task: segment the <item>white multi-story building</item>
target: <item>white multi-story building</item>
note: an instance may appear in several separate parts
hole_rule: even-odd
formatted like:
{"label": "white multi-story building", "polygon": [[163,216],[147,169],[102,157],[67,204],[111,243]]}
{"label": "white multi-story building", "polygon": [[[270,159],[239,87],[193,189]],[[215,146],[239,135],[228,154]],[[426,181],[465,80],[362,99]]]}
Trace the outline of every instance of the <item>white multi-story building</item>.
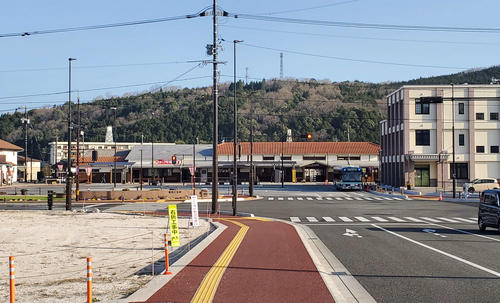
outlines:
{"label": "white multi-story building", "polygon": [[499,119],[500,107],[500,85],[431,85],[403,86],[387,96],[387,120],[380,122],[381,140],[381,182],[386,185],[403,186],[410,184],[419,187],[433,187],[450,190],[452,186],[453,174],[453,162],[456,166],[456,180],[459,185],[468,180],[485,177],[500,178],[500,123]]}
{"label": "white multi-story building", "polygon": [[17,153],[24,150],[20,147],[0,139],[0,186],[4,184],[11,184],[17,181],[17,177],[18,173],[17,168]]}

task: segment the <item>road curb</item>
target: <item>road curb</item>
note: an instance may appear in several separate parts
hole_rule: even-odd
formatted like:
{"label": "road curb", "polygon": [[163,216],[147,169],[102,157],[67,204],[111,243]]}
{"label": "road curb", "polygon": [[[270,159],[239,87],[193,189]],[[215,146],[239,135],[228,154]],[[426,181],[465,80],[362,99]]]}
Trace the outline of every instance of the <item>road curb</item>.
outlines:
{"label": "road curb", "polygon": [[399,195],[382,193],[375,191],[369,191],[370,193],[381,196],[390,197],[398,197],[404,199],[408,199],[408,195]]}
{"label": "road curb", "polygon": [[294,223],[283,220],[271,218],[276,221],[282,222],[293,226],[297,232],[324,282],[336,303],[353,302],[361,302],[374,303],[376,301],[366,290],[350,273],[345,267],[316,235],[308,226]]}
{"label": "road curb", "polygon": [[171,275],[161,275],[155,277],[143,287],[138,290],[131,295],[124,299],[120,299],[110,302],[113,303],[140,302],[146,301],[179,273],[183,269],[191,262],[209,245],[228,227],[220,222],[212,222],[217,228],[213,231],[197,245],[169,267],[169,268],[172,273]]}

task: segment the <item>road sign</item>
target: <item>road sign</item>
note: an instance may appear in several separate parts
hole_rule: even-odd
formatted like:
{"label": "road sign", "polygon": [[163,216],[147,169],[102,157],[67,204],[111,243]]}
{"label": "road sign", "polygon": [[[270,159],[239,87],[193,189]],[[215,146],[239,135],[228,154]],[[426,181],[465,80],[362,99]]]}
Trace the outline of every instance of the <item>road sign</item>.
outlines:
{"label": "road sign", "polygon": [[362,236],[357,233],[359,232],[349,229],[346,228],[346,232],[343,234],[344,236],[353,237],[362,238]]}
{"label": "road sign", "polygon": [[171,244],[173,247],[180,246],[180,239],[178,226],[177,205],[173,204],[175,205],[170,205],[168,206],[169,214],[169,222],[171,237]]}
{"label": "road sign", "polygon": [[92,168],[90,167],[86,167],[86,174],[89,175],[91,174],[92,170]]}
{"label": "road sign", "polygon": [[194,175],[196,168],[197,167],[190,167],[189,170],[190,170],[190,174],[193,175]]}
{"label": "road sign", "polygon": [[62,171],[63,167],[63,165],[62,164],[58,164],[58,166],[57,166],[59,171]]}
{"label": "road sign", "polygon": [[197,226],[201,225],[199,223],[198,204],[198,200],[196,195],[192,195],[191,198],[191,204],[192,218],[193,226]]}

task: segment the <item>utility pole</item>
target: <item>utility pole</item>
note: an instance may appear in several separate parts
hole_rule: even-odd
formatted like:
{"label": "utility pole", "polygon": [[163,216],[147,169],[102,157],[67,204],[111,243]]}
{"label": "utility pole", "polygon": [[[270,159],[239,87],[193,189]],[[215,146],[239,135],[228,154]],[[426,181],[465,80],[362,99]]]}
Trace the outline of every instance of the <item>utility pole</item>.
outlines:
{"label": "utility pole", "polygon": [[456,198],[456,166],[455,145],[455,118],[454,97],[454,85],[453,83],[451,84],[452,94],[451,100],[452,104],[452,142],[453,162],[453,171],[452,175],[453,187],[453,198]]}
{"label": "utility pole", "polygon": [[141,191],[143,190],[142,186],[143,186],[142,182],[143,184],[143,142],[144,136],[145,135],[141,134],[141,141],[140,158],[140,172],[139,176],[140,180],[140,189]]}
{"label": "utility pole", "polygon": [[77,161],[76,166],[76,200],[78,203],[79,199],[80,189],[79,184],[80,186],[79,175],[80,155],[80,145],[81,125],[80,104],[80,99],[78,96],[77,107],[77,142],[76,161]]}
{"label": "utility pole", "polygon": [[113,178],[113,191],[116,187],[116,169],[117,171],[116,162],[117,146],[116,142],[117,140],[115,128],[116,128],[116,112],[117,108],[115,107],[111,107],[111,110],[115,111],[114,112],[114,116],[113,127],[112,132],[114,133],[113,137],[114,145],[114,159]]}
{"label": "utility pole", "polygon": [[24,124],[25,132],[25,146],[24,150],[25,152],[24,171],[24,182],[27,183],[28,181],[27,175],[28,175],[27,165],[28,159],[28,155],[27,157],[28,151],[28,128],[29,120],[27,117],[27,110],[26,106],[23,106],[25,111],[24,116],[25,114],[25,117],[21,119],[22,123]]}
{"label": "utility pole", "polygon": [[196,193],[195,185],[195,181],[196,163],[196,150],[195,148],[196,142],[193,142],[193,158],[192,179],[192,183],[193,195],[197,194]]}
{"label": "utility pole", "polygon": [[218,142],[218,80],[217,55],[218,51],[217,30],[217,0],[213,0],[213,124],[213,148],[212,179],[212,209],[211,211],[214,215],[218,209],[218,154],[217,148]]}
{"label": "utility pole", "polygon": [[249,196],[253,197],[254,191],[254,175],[253,156],[253,107],[253,103],[254,102],[250,101],[252,110],[251,111],[251,116],[250,135],[250,171],[249,182],[250,180],[249,189]]}
{"label": "utility pole", "polygon": [[283,80],[283,54],[281,51],[280,56],[280,80]]}
{"label": "utility pole", "polygon": [[69,66],[69,88],[68,92],[69,96],[68,107],[68,149],[67,164],[66,187],[66,210],[72,210],[72,203],[71,199],[72,191],[72,183],[71,160],[71,128],[72,130],[71,121],[71,65],[72,61],[77,60],[73,58],[68,58]]}
{"label": "utility pole", "polygon": [[151,184],[152,186],[155,178],[154,165],[154,142],[153,135],[151,135],[151,146],[152,146],[151,150],[152,164],[151,162],[152,174],[152,179]]}
{"label": "utility pole", "polygon": [[233,85],[234,100],[233,105],[233,184],[232,188],[233,192],[232,199],[233,212],[233,216],[236,216],[237,206],[237,170],[238,172],[237,165],[236,151],[237,143],[237,113],[236,90],[236,44],[244,41],[241,40],[233,40],[234,49],[234,53],[233,64],[234,68],[233,73],[234,78]]}

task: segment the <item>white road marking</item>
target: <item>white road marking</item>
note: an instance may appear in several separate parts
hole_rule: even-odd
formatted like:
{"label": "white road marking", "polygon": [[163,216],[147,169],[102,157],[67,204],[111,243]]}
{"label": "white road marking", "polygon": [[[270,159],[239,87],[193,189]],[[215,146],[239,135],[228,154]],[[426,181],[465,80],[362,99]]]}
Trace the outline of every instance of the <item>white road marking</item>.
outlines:
{"label": "white road marking", "polygon": [[300,218],[298,217],[290,217],[291,222],[295,222],[296,223],[301,222]]}
{"label": "white road marking", "polygon": [[332,200],[332,198],[330,197],[325,198],[328,200]]}
{"label": "white road marking", "polygon": [[353,217],[356,219],[362,222],[370,222],[370,220],[363,217]]}
{"label": "white road marking", "polygon": [[472,220],[461,218],[455,217],[452,219],[455,219],[463,222],[470,223],[477,223],[477,221],[476,220]]}
{"label": "white road marking", "polygon": [[323,197],[317,197],[316,200],[323,200]]}
{"label": "white road marking", "polygon": [[329,222],[335,222],[335,220],[333,218],[329,217],[322,217],[324,221]]}
{"label": "white road marking", "polygon": [[491,274],[497,277],[500,277],[500,273],[487,268],[480,265],[459,257],[441,250],[435,248],[417,241],[404,236],[394,232],[388,230],[375,224],[371,225],[375,227],[387,232],[388,233],[418,245],[438,253],[458,261],[464,263],[473,267]]}
{"label": "white road marking", "polygon": [[301,197],[297,197],[297,200],[303,200],[303,198]]}
{"label": "white road marking", "polygon": [[339,217],[342,221],[347,222],[353,222],[353,220],[347,217]]}
{"label": "white road marking", "polygon": [[307,200],[313,200],[313,198],[311,197],[306,197]]}
{"label": "white road marking", "polygon": [[397,200],[403,200],[400,198],[395,197],[392,199]]}
{"label": "white road marking", "polygon": [[406,198],[406,200],[414,200],[411,198]]}
{"label": "white road marking", "polygon": [[345,200],[353,200],[353,198],[347,197],[346,196]]}
{"label": "white road marking", "polygon": [[290,200],[293,200],[293,197],[289,197],[286,199]]}
{"label": "white road marking", "polygon": [[397,222],[407,222],[405,220],[395,217],[387,217],[390,219]]}
{"label": "white road marking", "polygon": [[376,200],[380,200],[379,201],[384,199],[377,197],[373,198]]}
{"label": "white road marking", "polygon": [[476,217],[471,217],[473,218],[468,218],[475,221],[476,223],[478,220],[478,218]]}
{"label": "white road marking", "polygon": [[393,200],[393,197],[382,197],[383,199],[388,200]]}
{"label": "white road marking", "polygon": [[334,198],[337,200],[342,200],[342,198],[338,197]]}
{"label": "white road marking", "polygon": [[413,222],[425,222],[422,220],[411,217],[404,217],[404,218]]}
{"label": "white road marking", "polygon": [[442,223],[441,221],[431,218],[427,217],[419,217],[422,219],[435,223]]}
{"label": "white road marking", "polygon": [[310,222],[318,222],[318,220],[314,217],[306,217],[306,219]]}
{"label": "white road marking", "polygon": [[454,223],[459,223],[459,221],[447,218],[442,217],[438,217],[436,218],[447,222]]}
{"label": "white road marking", "polygon": [[274,200],[274,197],[268,197],[268,200]]}
{"label": "white road marking", "polygon": [[372,198],[368,197],[362,197],[366,200],[374,200]]}
{"label": "white road marking", "polygon": [[500,239],[494,238],[479,234],[473,233],[459,229],[457,229],[442,225],[438,224],[433,224],[433,225],[447,229],[459,232],[466,234],[467,234],[479,237],[491,240],[498,242],[500,242]]}
{"label": "white road marking", "polygon": [[346,232],[342,235],[352,237],[362,238],[362,236],[357,233],[359,232],[352,230],[346,228]]}
{"label": "white road marking", "polygon": [[385,219],[377,216],[373,217],[371,217],[377,221],[382,222],[387,222],[389,221]]}

